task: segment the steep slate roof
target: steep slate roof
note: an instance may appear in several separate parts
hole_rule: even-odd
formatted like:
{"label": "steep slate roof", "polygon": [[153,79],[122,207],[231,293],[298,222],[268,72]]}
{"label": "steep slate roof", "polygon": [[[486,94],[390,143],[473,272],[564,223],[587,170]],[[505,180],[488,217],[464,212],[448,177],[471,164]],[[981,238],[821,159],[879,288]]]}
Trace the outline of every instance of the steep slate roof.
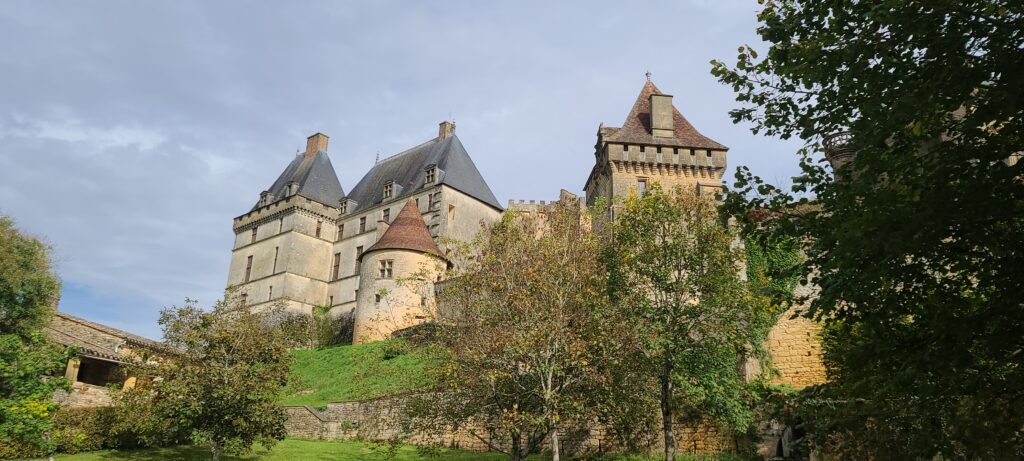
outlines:
{"label": "steep slate roof", "polygon": [[[315,156],[307,156],[301,153],[296,156],[268,190],[272,196],[271,202],[285,198],[287,194],[287,183],[295,181],[299,187],[297,194],[314,201],[337,208],[340,199],[344,197],[344,193],[327,153],[319,150]],[[253,208],[253,210],[259,208],[259,201]]]}
{"label": "steep slate roof", "polygon": [[503,210],[462,144],[454,133],[442,140],[435,138],[405,151],[380,161],[372,167],[350,192],[346,197],[357,202],[356,208],[347,210],[351,212],[372,207],[383,202],[384,184],[391,180],[402,189],[395,191],[395,197],[402,197],[419,191],[424,186],[426,166],[435,165],[440,169],[438,182],[449,186],[481,201],[498,210]]}
{"label": "steep slate roof", "polygon": [[601,127],[601,134],[607,136],[607,141],[626,143],[671,145],[705,149],[728,150],[725,146],[699,133],[673,105],[673,118],[674,138],[654,137],[651,131],[651,119],[650,96],[654,94],[664,94],[648,79],[621,128]]}
{"label": "steep slate roof", "polygon": [[61,345],[77,347],[82,354],[118,361],[122,359],[119,349],[121,345],[128,344],[165,352],[171,351],[170,347],[162,343],[121,330],[57,311],[48,325],[44,327],[44,332],[48,338]]}
{"label": "steep slate roof", "polygon": [[440,256],[440,250],[432,238],[426,225],[414,200],[408,200],[394,220],[378,241],[363,253],[362,256],[374,251],[393,249],[411,250]]}

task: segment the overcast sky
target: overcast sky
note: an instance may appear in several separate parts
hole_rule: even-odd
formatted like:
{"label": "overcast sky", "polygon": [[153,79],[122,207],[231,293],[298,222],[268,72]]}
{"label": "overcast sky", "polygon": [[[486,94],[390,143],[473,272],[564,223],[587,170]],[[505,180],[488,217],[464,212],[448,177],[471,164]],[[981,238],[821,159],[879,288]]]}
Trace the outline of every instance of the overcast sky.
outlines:
{"label": "overcast sky", "polygon": [[702,0],[651,2],[597,1],[215,2],[29,1],[0,4],[0,213],[12,216],[21,228],[52,243],[64,287],[60,310],[158,339],[158,310],[193,297],[206,306],[219,297],[225,284],[232,240],[231,219],[248,211],[314,131],[330,135],[329,153],[346,192],[368,170],[378,152],[383,157],[437,136],[437,123],[453,115],[459,136],[498,199],[555,199],[561,187],[579,193],[592,165],[597,125],[620,126],[643,84],[645,70],[700,132],[730,147],[730,169],[743,163],[770,180],[784,182],[797,171],[796,143],[753,136],[747,126],[732,124],[726,112],[736,106],[731,91],[710,76],[710,59],[733,61],[739,44],[757,44],[754,0]]}

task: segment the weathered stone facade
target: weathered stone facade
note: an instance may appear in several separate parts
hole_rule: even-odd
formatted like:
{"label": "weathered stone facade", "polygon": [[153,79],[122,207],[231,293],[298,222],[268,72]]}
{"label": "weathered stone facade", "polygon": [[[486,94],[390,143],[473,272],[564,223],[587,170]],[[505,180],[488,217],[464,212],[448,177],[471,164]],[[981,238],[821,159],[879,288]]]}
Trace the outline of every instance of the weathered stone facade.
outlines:
{"label": "weathered stone facade", "polygon": [[[298,155],[269,189],[260,194],[260,199],[251,211],[234,219],[235,238],[227,283],[237,289],[251,309],[262,309],[279,302],[296,312],[310,313],[315,306],[329,306],[331,315],[355,315],[360,331],[359,318],[408,317],[403,313],[422,307],[419,297],[402,297],[410,303],[403,304],[394,296],[387,305],[394,313],[382,311],[373,294],[366,291],[377,277],[365,281],[364,274],[376,274],[376,267],[364,267],[361,255],[379,240],[390,222],[409,201],[413,202],[430,235],[439,242],[440,257],[446,252],[444,239],[467,241],[475,237],[481,227],[498,219],[502,210],[454,132],[454,123],[442,122],[438,137],[405,151],[378,161],[348,194],[343,191],[327,155],[328,137],[318,133],[308,139],[306,152]],[[419,266],[418,258],[401,258],[402,262]],[[418,270],[400,266],[396,270],[408,273]],[[378,264],[378,257],[366,264]]]}
{"label": "weathered stone facade", "polygon": [[[409,431],[405,412],[407,397],[391,397],[360,401],[329,403],[323,411],[307,406],[294,406],[285,408],[288,417],[286,428],[289,437],[310,439],[382,441],[402,440],[408,443],[436,445],[474,451],[488,451],[490,446],[507,447],[508,441],[498,438],[492,438],[482,427],[468,424],[456,430],[446,431],[441,434],[429,434]],[[706,453],[737,450],[738,440],[732,433],[705,422],[694,422],[679,421],[676,428],[677,446],[681,452]],[[561,442],[566,452],[575,454],[618,451],[622,448],[616,441],[613,434],[600,425],[595,423],[584,427],[580,426],[565,428]],[[662,449],[659,437],[652,437],[651,451]]]}

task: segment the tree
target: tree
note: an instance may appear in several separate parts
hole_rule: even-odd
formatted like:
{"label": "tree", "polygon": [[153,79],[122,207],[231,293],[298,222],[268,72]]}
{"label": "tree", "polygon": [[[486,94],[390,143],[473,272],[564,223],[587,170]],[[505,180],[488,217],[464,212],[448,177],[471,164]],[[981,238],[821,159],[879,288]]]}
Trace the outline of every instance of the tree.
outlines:
{"label": "tree", "polygon": [[436,320],[438,340],[445,353],[442,369],[442,405],[434,398],[430,399],[451,426],[463,421],[482,420],[487,427],[509,434],[511,441],[510,457],[520,461],[547,435],[554,461],[561,457],[560,435],[565,423],[585,421],[592,404],[603,358],[616,347],[616,325],[603,295],[603,272],[597,260],[599,245],[589,229],[588,214],[574,201],[565,200],[537,213],[510,211],[485,236],[475,257],[462,273],[443,284],[439,294],[439,312]]}
{"label": "tree", "polygon": [[253,313],[236,298],[228,297],[226,301],[218,301],[210,311],[201,310],[191,299],[184,306],[163,309],[160,318],[166,344],[177,349],[178,354],[158,362],[137,364],[135,374],[141,377],[139,385],[118,397],[130,414],[145,415],[142,424],[150,429],[149,442],[154,444],[170,434],[181,433],[191,436],[194,441],[209,444],[213,457],[217,461],[225,450],[246,451],[257,441],[268,447],[284,438],[286,414],[276,402],[289,376],[291,359],[284,334],[274,325],[275,312]]}
{"label": "tree", "polygon": [[803,139],[801,171],[790,191],[774,187],[741,167],[729,199],[731,212],[743,218],[771,215],[771,219],[744,219],[746,232],[763,237],[791,237],[804,244],[803,278],[821,288],[806,314],[824,323],[825,356],[831,383],[806,391],[803,402],[813,435],[843,457],[881,459],[1007,459],[1019,457],[1024,447],[1024,369],[1020,365],[1024,339],[1024,256],[1020,243],[1024,234],[1024,162],[1018,161],[1024,148],[1024,3],[1004,0],[843,2],[768,1],[759,15],[759,34],[770,46],[763,57],[750,47],[741,47],[734,68],[714,61],[713,73],[736,91],[741,107],[730,112],[736,122],[751,122],[755,132]]}
{"label": "tree", "polygon": [[50,250],[45,244],[18,231],[11,219],[0,215],[0,314],[0,457],[11,457],[37,455],[51,451],[53,447],[47,436],[52,427],[51,417],[58,407],[52,398],[55,390],[68,388],[68,381],[63,378],[50,378],[59,374],[67,358],[66,351],[45,339],[41,330],[51,317],[59,296],[60,284],[51,267]]}
{"label": "tree", "polygon": [[756,338],[754,324],[765,316],[765,304],[755,300],[740,275],[742,258],[735,238],[723,224],[713,197],[704,197],[680,188],[669,194],[656,185],[642,197],[631,196],[613,227],[613,238],[607,249],[606,261],[609,273],[609,292],[631,321],[628,326],[644,343],[642,360],[644,376],[659,387],[665,460],[675,459],[676,444],[673,424],[677,416],[709,417],[735,429],[744,430],[752,424],[753,416],[747,401],[744,378],[739,374],[738,366]]}

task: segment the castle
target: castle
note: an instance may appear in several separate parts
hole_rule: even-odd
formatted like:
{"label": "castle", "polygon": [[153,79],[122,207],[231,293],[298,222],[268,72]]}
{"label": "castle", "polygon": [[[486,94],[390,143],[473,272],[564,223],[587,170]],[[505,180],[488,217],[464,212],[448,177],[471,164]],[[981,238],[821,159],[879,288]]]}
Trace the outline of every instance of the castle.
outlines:
{"label": "castle", "polygon": [[[470,241],[483,226],[498,220],[503,210],[455,133],[455,124],[442,121],[436,138],[377,162],[346,195],[327,154],[328,136],[318,133],[308,138],[306,151],[297,155],[249,212],[234,219],[235,239],[227,285],[237,287],[247,304],[257,309],[281,301],[290,309],[308,313],[316,306],[330,306],[330,314],[354,316],[354,343],[384,339],[395,331],[421,323],[433,304],[433,285],[449,262],[448,240]],[[656,182],[667,188],[683,187],[709,194],[720,189],[728,147],[699,133],[673,104],[672,96],[661,92],[648,78],[621,127],[598,126],[595,161],[584,187],[586,204],[593,204],[602,197],[610,203],[635,193],[641,195]],[[805,319],[784,319],[770,332],[767,345],[782,376],[778,381],[800,386],[824,380],[820,346],[814,335],[817,327]],[[537,204],[509,201],[509,208],[534,209]],[[418,288],[399,281],[410,277],[420,281]],[[576,198],[564,190],[560,199]]]}

